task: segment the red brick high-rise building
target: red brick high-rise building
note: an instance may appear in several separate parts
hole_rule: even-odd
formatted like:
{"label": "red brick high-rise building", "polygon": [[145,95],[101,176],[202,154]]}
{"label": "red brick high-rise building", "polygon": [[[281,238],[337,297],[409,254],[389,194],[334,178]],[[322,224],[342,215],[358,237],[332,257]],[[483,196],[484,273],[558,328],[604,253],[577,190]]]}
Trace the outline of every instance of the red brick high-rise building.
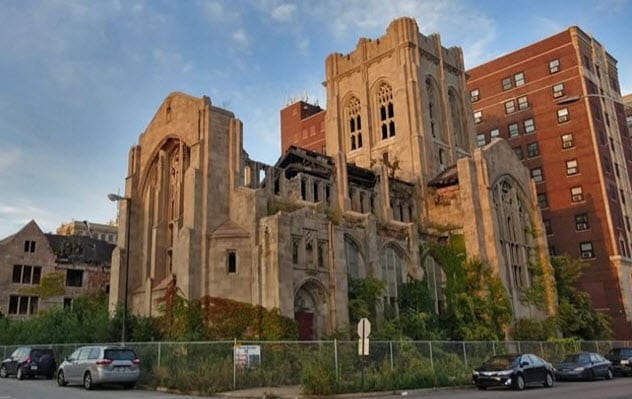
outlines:
{"label": "red brick high-rise building", "polygon": [[325,141],[325,110],[318,106],[299,100],[289,105],[282,109],[280,114],[281,138],[282,152],[285,152],[291,145],[326,154]]}
{"label": "red brick high-rise building", "polygon": [[550,252],[584,259],[589,265],[580,282],[580,287],[591,295],[593,307],[611,316],[616,338],[632,339],[631,321],[632,317],[632,237],[631,228],[632,208],[632,150],[618,80],[616,61],[602,45],[577,27],[571,27],[562,32],[469,70],[468,86],[477,129],[477,142],[480,147],[496,137],[507,140],[517,155],[529,169],[536,186],[541,211],[547,233]]}

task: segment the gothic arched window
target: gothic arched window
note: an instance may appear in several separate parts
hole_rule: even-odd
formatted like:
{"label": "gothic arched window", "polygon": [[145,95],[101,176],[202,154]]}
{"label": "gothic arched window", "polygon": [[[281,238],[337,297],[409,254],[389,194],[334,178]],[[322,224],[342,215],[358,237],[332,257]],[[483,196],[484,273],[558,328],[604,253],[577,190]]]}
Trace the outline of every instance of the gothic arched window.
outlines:
{"label": "gothic arched window", "polygon": [[361,111],[360,102],[356,97],[352,97],[348,102],[345,111],[348,124],[349,150],[354,150],[362,147],[363,144],[362,139],[362,127],[360,111]]}
{"label": "gothic arched window", "polygon": [[387,83],[383,83],[378,90],[377,97],[379,109],[380,126],[381,138],[384,139],[395,136],[396,130],[395,132],[394,110],[392,89]]}

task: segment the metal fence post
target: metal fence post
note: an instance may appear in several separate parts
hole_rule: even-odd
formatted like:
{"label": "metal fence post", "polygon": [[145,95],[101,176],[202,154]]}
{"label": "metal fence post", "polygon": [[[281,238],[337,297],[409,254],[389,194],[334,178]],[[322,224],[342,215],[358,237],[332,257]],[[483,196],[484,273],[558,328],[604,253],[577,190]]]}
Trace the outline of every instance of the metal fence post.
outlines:
{"label": "metal fence post", "polygon": [[391,369],[392,371],[394,370],[393,353],[392,341],[389,341],[390,360]]}
{"label": "metal fence post", "polygon": [[429,345],[430,358],[431,366],[432,371],[434,372],[434,367],[433,354],[432,345],[432,341],[428,341]]}
{"label": "metal fence post", "polygon": [[235,359],[235,353],[237,342],[236,338],[234,338],[233,347],[232,346],[233,358],[233,390],[236,390],[236,369],[237,367]]}
{"label": "metal fence post", "polygon": [[493,353],[494,356],[496,356],[496,352],[495,341],[492,341]]}
{"label": "metal fence post", "polygon": [[463,355],[464,359],[464,363],[466,370],[468,367],[466,345],[465,346],[465,341],[462,341]]}
{"label": "metal fence post", "polygon": [[334,339],[334,352],[335,372],[335,378],[336,382],[339,381],[339,373],[338,366],[339,368],[338,361],[338,354],[337,339]]}
{"label": "metal fence post", "polygon": [[158,344],[157,355],[157,367],[160,367],[161,361],[161,343],[159,340]]}

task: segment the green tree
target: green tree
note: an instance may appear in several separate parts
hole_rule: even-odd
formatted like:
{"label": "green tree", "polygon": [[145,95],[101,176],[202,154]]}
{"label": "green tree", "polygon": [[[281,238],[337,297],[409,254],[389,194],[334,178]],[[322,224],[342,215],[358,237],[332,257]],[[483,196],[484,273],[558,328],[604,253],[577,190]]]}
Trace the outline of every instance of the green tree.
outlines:
{"label": "green tree", "polygon": [[491,269],[478,260],[474,259],[467,260],[463,236],[459,235],[451,235],[449,245],[432,245],[432,255],[445,273],[446,281],[444,292],[446,299],[446,310],[441,319],[443,327],[451,339],[460,340],[498,340],[504,338],[504,332],[512,318],[511,307],[503,284]]}
{"label": "green tree", "polygon": [[558,294],[558,323],[563,337],[575,337],[587,340],[611,339],[612,335],[611,320],[606,314],[593,310],[591,296],[575,287],[588,264],[581,260],[573,258],[567,255],[550,257],[555,272],[556,286]]}

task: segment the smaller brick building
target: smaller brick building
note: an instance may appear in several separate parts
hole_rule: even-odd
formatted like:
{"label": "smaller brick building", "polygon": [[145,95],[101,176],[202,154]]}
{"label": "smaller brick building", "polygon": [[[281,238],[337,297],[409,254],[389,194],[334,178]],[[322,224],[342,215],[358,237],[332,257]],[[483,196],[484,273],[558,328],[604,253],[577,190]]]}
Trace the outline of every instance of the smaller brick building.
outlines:
{"label": "smaller brick building", "polygon": [[31,221],[15,234],[0,240],[0,313],[9,317],[27,317],[55,306],[71,306],[73,298],[86,293],[109,293],[110,259],[114,246],[104,241],[82,236],[66,236],[43,233],[35,221]]}

